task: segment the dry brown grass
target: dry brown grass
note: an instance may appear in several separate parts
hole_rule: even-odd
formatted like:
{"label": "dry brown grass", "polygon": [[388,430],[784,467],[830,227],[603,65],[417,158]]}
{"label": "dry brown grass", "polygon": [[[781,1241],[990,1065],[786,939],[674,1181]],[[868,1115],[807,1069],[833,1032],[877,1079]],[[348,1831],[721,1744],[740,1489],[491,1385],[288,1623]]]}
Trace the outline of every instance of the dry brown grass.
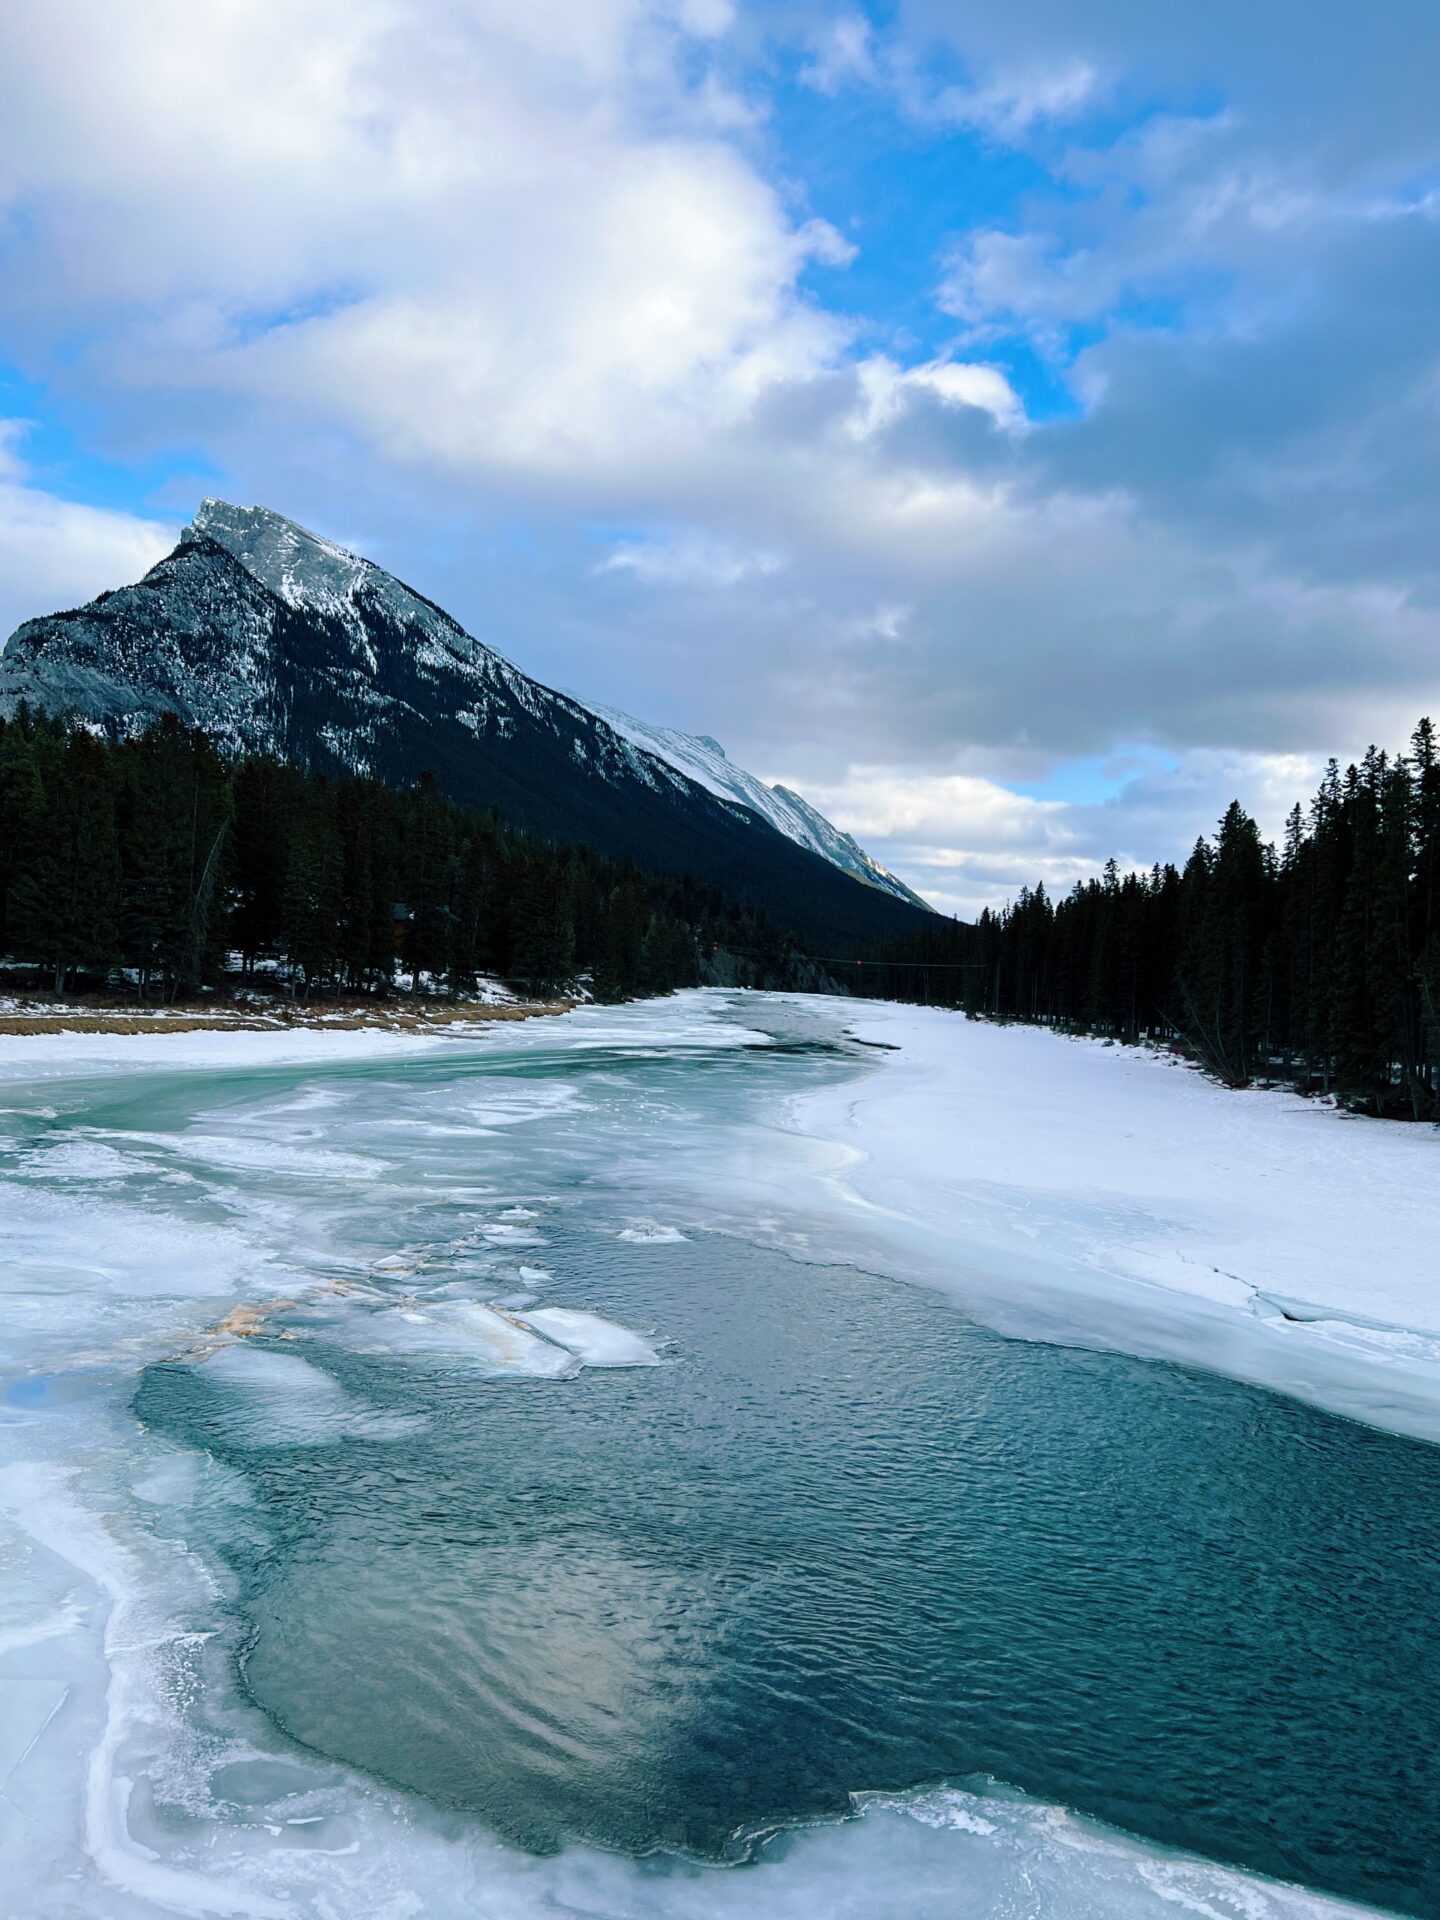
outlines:
{"label": "dry brown grass", "polygon": [[482,1002],[455,1001],[431,1004],[376,1004],[345,1007],[289,1005],[241,1010],[226,1006],[167,1009],[164,1014],[146,1015],[123,1010],[76,1006],[72,1008],[45,1005],[0,1014],[0,1036],[73,1033],[124,1034],[182,1033],[204,1031],[287,1031],[305,1027],[331,1031],[434,1032],[459,1024],[484,1024],[556,1015],[569,1011],[574,1002],[560,1000],[499,1007]]}

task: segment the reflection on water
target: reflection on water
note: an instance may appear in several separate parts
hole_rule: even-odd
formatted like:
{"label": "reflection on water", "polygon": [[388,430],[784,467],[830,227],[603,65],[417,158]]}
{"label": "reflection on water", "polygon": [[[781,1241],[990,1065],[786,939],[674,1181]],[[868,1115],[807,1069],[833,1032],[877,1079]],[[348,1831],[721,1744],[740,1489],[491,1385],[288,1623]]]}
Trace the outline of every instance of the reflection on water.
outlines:
{"label": "reflection on water", "polygon": [[[575,1835],[634,1856],[658,1846],[733,1861],[778,1824],[849,1812],[852,1796],[993,1776],[1143,1835],[1418,1914],[1440,1916],[1440,1823],[1433,1775],[1440,1693],[1428,1641],[1440,1594],[1440,1454],[1217,1379],[1113,1356],[1000,1340],[931,1295],[835,1261],[850,1222],[805,1205],[808,1145],[774,1127],[780,1099],[875,1066],[833,1042],[835,1015],[766,1004],[780,1044],[703,1048],[655,1009],[626,1014],[508,1034],[504,1049],[328,1068],[141,1076],[63,1087],[5,1129],[19,1288],[2,1337],[28,1357],[8,1413],[115,1462],[117,1516],[178,1566],[177,1541],[222,1573],[215,1595],[241,1619],[237,1661],[250,1695],[294,1742],[290,1762],[227,1745],[210,1787],[236,1822],[329,1756],[428,1797],[450,1837],[487,1825],[540,1855]],[[558,1911],[664,1914],[756,1911],[839,1912],[848,1860],[906,1861],[905,1897],[888,1906],[881,1863],[857,1912],[951,1914],[956,1835],[998,1837],[966,1853],[966,1912],[1061,1912],[1085,1875],[1087,1913],[1117,1911],[1160,1883],[1126,1853],[1111,1895],[1093,1893],[1107,1841],[1074,1865],[1036,1807],[1001,1810],[958,1793],[911,1817],[876,1811],[833,1846],[802,1832],[771,1844],[749,1908],[748,1875],[653,1878],[621,1861],[593,1905],[594,1856],[571,1852],[549,1865]],[[215,1816],[167,1776],[173,1740],[129,1807],[153,1841]],[[357,1802],[335,1786],[335,1807],[290,1809],[335,1886]],[[233,1677],[176,1686],[178,1725],[197,1699],[226,1727]],[[207,1623],[185,1642],[220,1669],[229,1655]],[[482,1308],[534,1314],[531,1335]],[[260,1334],[223,1345],[220,1321]],[[37,1727],[58,1695],[35,1693]],[[126,1484],[126,1446],[146,1462]]]}
{"label": "reflection on water", "polygon": [[313,1340],[308,1356],[381,1416],[431,1415],[424,1436],[329,1446],[238,1448],[203,1367],[158,1366],[145,1379],[138,1410],[180,1440],[209,1445],[250,1478],[268,1534],[230,1547],[252,1633],[243,1671],[252,1694],[296,1740],[460,1807],[537,1850],[577,1836],[636,1853],[659,1845],[734,1858],[776,1822],[846,1812],[849,1794],[990,1774],[1161,1840],[1420,1913],[1440,1912],[1440,1839],[1431,1776],[1440,1687],[1425,1649],[1440,1593],[1440,1455],[1214,1378],[1108,1356],[999,1340],[920,1291],[709,1237],[641,1250],[562,1223],[546,1220],[549,1261],[574,1277],[567,1295],[624,1324],[659,1326],[672,1342],[662,1368],[480,1384],[423,1353],[401,1360]]}

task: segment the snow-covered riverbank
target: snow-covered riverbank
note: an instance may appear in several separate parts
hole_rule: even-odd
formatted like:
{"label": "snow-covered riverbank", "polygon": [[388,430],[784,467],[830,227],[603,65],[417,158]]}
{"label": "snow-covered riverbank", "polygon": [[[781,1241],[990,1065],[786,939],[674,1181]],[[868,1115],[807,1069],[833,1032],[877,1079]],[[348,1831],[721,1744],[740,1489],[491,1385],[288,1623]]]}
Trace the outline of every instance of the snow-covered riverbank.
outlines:
{"label": "snow-covered riverbank", "polygon": [[[1350,1122],[1281,1098],[1229,1096],[1165,1064],[906,1009],[711,993],[457,1035],[324,1031],[33,1036],[0,1041],[4,1213],[10,1230],[0,1434],[0,1882],[22,1920],[147,1920],[165,1913],[437,1915],[713,1920],[752,1915],[987,1920],[1015,1911],[1088,1920],[1184,1910],[1289,1920],[1357,1910],[1116,1834],[1035,1800],[954,1789],[860,1800],[861,1819],[782,1835],[755,1869],[732,1871],[569,1848],[542,1860],[285,1742],[235,1688],[230,1577],[197,1544],[219,1513],[258,1526],[252,1496],[232,1472],[135,1421],[132,1399],[145,1366],[188,1353],[246,1302],[308,1301],[292,1347],[271,1354],[293,1376],[347,1285],[429,1315],[538,1288],[536,1319],[574,1333],[596,1247],[634,1246],[636,1262],[664,1259],[725,1214],[770,1231],[752,1197],[764,1169],[780,1230],[896,1254],[895,1270],[961,1285],[987,1319],[1112,1344],[1194,1357],[1205,1328],[1247,1326],[1292,1360],[1339,1337],[1255,1312],[1243,1286],[1354,1311],[1338,1236],[1384,1248],[1376,1266],[1409,1277],[1403,1310],[1424,1330],[1425,1178],[1434,1136]],[[825,1042],[846,1030],[901,1048],[793,1103],[788,1134],[773,1123],[791,1071],[757,1027]],[[1353,1360],[1366,1380],[1406,1367],[1373,1339]],[[1202,1357],[1223,1370],[1248,1371],[1240,1344]],[[680,1161],[693,1203],[677,1204],[662,1175]],[[1330,1292],[1300,1282],[1305,1259],[1329,1276]],[[554,1235],[582,1236],[568,1264]]]}
{"label": "snow-covered riverbank", "polygon": [[376,1020],[360,1023],[341,1015],[282,1025],[244,1027],[183,1021],[139,1029],[86,1030],[81,1023],[59,1030],[0,1034],[0,1091],[51,1081],[113,1074],[205,1070],[222,1073],[272,1067],[324,1067],[374,1059],[398,1061],[447,1050],[480,1047],[507,1051],[545,1045],[548,1023],[561,1020],[551,1035],[561,1047],[583,1049],[628,1041],[639,1021],[652,1044],[700,1046],[709,1049],[740,1045],[759,1037],[716,1017],[720,997],[697,992],[634,1006],[562,1008],[548,1005],[499,1009],[400,1025]]}
{"label": "snow-covered riverbank", "polygon": [[900,1238],[909,1257],[998,1329],[1201,1364],[1395,1430],[1440,1440],[1440,1134],[1433,1128],[1359,1118],[1285,1092],[1225,1090],[1166,1054],[966,1020],[947,1011],[878,1004],[854,1010],[844,1024],[858,1038],[891,1049],[871,1077],[797,1102],[792,1121],[803,1133],[853,1150],[830,1190],[863,1230]]}
{"label": "snow-covered riverbank", "polygon": [[1225,1090],[1167,1054],[976,1022],[939,1009],[709,990],[624,1009],[581,1008],[554,1019],[404,1033],[312,1027],[267,1032],[69,1033],[0,1038],[0,1105],[57,1082],[123,1073],[337,1066],[413,1058],[476,1045],[498,1056],[632,1044],[714,1051],[754,1043],[776,1007],[872,1044],[870,1073],[794,1103],[787,1118],[792,1144],[772,1156],[751,1151],[725,1174],[734,1186],[829,1216],[833,1255],[853,1229],[862,1259],[893,1255],[894,1271],[940,1284],[999,1330],[1194,1363],[1399,1431],[1440,1440],[1440,1136],[1435,1129],[1360,1118],[1286,1092]]}

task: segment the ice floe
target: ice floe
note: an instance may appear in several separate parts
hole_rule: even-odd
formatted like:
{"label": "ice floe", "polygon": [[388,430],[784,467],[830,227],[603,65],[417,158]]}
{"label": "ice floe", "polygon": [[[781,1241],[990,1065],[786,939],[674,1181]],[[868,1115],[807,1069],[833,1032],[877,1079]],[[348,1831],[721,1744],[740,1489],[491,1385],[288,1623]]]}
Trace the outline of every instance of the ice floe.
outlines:
{"label": "ice floe", "polygon": [[146,1162],[123,1154],[104,1142],[80,1137],[74,1137],[32,1150],[25,1155],[18,1170],[27,1177],[44,1179],[106,1181],[121,1179],[146,1170]]}
{"label": "ice floe", "polygon": [[527,1325],[572,1353],[588,1368],[626,1368],[658,1365],[660,1357],[651,1341],[642,1335],[587,1311],[561,1308],[533,1308],[518,1315]]}
{"label": "ice floe", "polygon": [[182,1136],[138,1133],[123,1136],[138,1144],[157,1147],[202,1164],[223,1169],[308,1179],[339,1180],[372,1179],[384,1171],[384,1162],[368,1156],[296,1144],[293,1138],[186,1133]]}
{"label": "ice floe", "polygon": [[639,1220],[618,1232],[617,1238],[628,1243],[644,1245],[668,1245],[686,1242],[687,1236],[674,1226],[661,1224],[650,1220]]}
{"label": "ice floe", "polygon": [[321,1328],[326,1337],[359,1350],[387,1351],[419,1358],[436,1357],[491,1377],[561,1378],[576,1371],[577,1361],[571,1352],[544,1339],[503,1312],[477,1302],[444,1300],[424,1305],[400,1306],[347,1315]]}
{"label": "ice floe", "polygon": [[502,1220],[480,1229],[480,1237],[488,1244],[495,1246],[545,1245],[545,1236],[534,1229]]}
{"label": "ice floe", "polygon": [[532,1082],[497,1080],[487,1084],[483,1094],[463,1101],[461,1110],[472,1126],[483,1131],[505,1129],[579,1110],[584,1104],[579,1088],[569,1083],[540,1081]]}

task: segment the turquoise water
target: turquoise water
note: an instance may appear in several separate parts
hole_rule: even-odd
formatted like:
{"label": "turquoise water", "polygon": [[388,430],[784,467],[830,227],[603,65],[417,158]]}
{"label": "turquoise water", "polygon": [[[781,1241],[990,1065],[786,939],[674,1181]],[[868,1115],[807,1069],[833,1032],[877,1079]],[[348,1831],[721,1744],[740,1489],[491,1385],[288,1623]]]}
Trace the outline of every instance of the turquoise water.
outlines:
{"label": "turquoise water", "polygon": [[459,1808],[534,1850],[579,1837],[637,1854],[660,1846],[737,1859],[775,1824],[846,1812],[849,1793],[993,1776],[1166,1843],[1419,1914],[1440,1914],[1440,1822],[1435,1775],[1440,1679],[1430,1648],[1440,1595],[1440,1454],[1197,1372],[997,1338],[922,1291],[712,1236],[643,1250],[552,1227],[546,1260],[579,1275],[566,1297],[629,1325],[662,1326],[674,1341],[662,1368],[480,1386],[442,1365],[349,1352],[315,1333],[304,1353],[373,1408],[433,1418],[415,1438],[310,1447],[236,1444],[220,1391],[196,1367],[152,1367],[135,1404],[146,1422],[237,1467],[256,1489],[264,1535],[219,1544],[239,1576],[249,1634],[242,1675],[253,1698],[297,1741]]}
{"label": "turquoise water", "polygon": [[[130,1080],[67,1090],[59,1112],[16,1123],[17,1157],[70,1183],[186,1228],[171,1263],[213,1248],[218,1299],[184,1307],[197,1330],[228,1305],[233,1236],[273,1253],[281,1295],[237,1376],[170,1336],[132,1394],[147,1442],[205,1451],[226,1468],[222,1492],[157,1523],[228,1574],[220,1590],[240,1624],[233,1677],[283,1735],[542,1854],[579,1839],[638,1858],[659,1850],[744,1862],[779,1828],[850,1813],[851,1795],[993,1779],[1173,1847],[1419,1916],[1440,1916],[1440,1676],[1430,1650],[1440,1594],[1440,1452],[1187,1368],[997,1337],[927,1290],[835,1260],[835,1227],[796,1209],[747,1223],[728,1179],[729,1156],[801,1153],[766,1126],[781,1095],[874,1069],[797,1013],[773,1048],[707,1055],[669,1044],[565,1051],[535,1030],[515,1055]],[[485,1377],[450,1350],[395,1337],[467,1300],[515,1299],[525,1293],[656,1334],[661,1365],[550,1378]],[[134,1331],[133,1296],[86,1343]],[[709,1168],[715,1205],[677,1213],[674,1193],[703,1189]],[[686,1239],[655,1231],[645,1216],[680,1219]]]}

